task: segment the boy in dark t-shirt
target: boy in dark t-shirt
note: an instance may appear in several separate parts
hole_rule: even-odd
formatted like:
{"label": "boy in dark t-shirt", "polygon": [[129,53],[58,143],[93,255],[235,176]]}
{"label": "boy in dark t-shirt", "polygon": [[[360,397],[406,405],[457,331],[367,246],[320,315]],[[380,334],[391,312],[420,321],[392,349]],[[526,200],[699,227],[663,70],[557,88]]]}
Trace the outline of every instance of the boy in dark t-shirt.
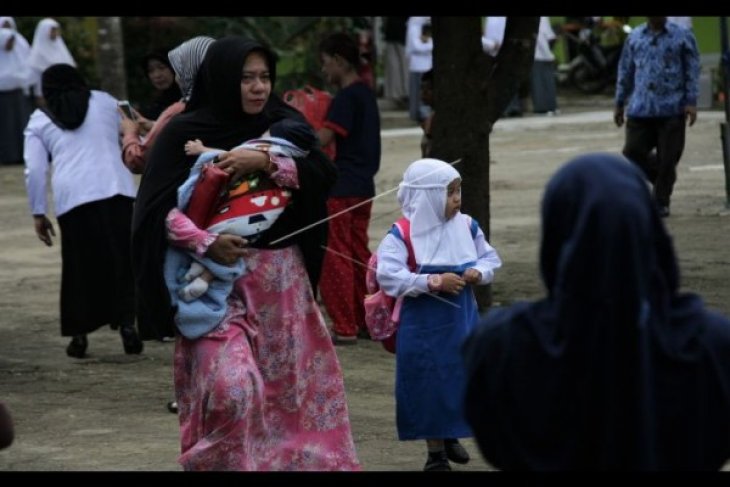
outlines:
{"label": "boy in dark t-shirt", "polygon": [[329,221],[328,251],[325,255],[320,288],[325,307],[332,321],[335,343],[355,342],[359,332],[367,333],[364,320],[365,266],[370,257],[367,232],[372,208],[371,198],[375,195],[374,176],[379,168],[381,151],[379,111],[374,91],[358,76],[358,67],[361,61],[356,42],[346,34],[338,33],[329,36],[320,43],[319,50],[322,70],[327,81],[339,89],[332,101],[323,127],[317,132],[322,146],[334,139],[336,143],[335,164],[338,170],[338,180],[330,193],[327,205],[329,216],[344,212]]}

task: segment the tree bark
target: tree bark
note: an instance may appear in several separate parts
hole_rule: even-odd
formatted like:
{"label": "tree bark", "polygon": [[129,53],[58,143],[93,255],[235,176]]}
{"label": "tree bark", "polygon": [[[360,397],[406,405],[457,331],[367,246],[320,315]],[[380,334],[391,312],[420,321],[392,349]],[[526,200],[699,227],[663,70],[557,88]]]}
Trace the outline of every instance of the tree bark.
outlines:
{"label": "tree bark", "polygon": [[98,17],[98,42],[97,46],[98,68],[101,90],[109,93],[118,99],[127,99],[126,73],[124,63],[124,51],[121,21],[121,17]]}
{"label": "tree bark", "polygon": [[[433,56],[434,78],[434,107],[432,157],[449,162],[461,160],[453,166],[460,172],[462,180],[462,212],[470,215],[478,221],[488,240],[490,235],[490,218],[489,135],[491,128],[516,92],[520,81],[529,74],[534,54],[535,37],[540,17],[526,17],[508,18],[503,45],[497,58],[493,61],[483,52],[481,44],[482,22],[481,17],[432,17],[434,47]],[[491,286],[477,286],[475,291],[480,311],[491,305]]]}

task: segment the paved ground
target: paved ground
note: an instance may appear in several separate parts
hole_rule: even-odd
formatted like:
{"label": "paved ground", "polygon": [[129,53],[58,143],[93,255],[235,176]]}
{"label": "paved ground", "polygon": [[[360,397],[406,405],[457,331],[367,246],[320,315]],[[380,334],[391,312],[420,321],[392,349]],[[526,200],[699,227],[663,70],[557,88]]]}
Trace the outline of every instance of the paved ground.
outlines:
{"label": "paved ground", "polygon": [[[22,167],[0,167],[0,286],[0,398],[8,404],[15,417],[17,433],[15,444],[0,453],[0,471],[177,471],[178,431],[176,417],[165,410],[165,402],[172,397],[171,372],[172,344],[150,342],[141,356],[124,356],[118,335],[107,328],[90,335],[89,359],[71,360],[63,353],[67,340],[59,336],[58,309],[60,266],[59,247],[46,248],[35,237],[25,198]],[[611,123],[610,99],[600,96],[589,103],[597,109],[587,112],[585,107],[562,103],[563,113],[556,117],[533,116],[498,121],[491,136],[492,211],[491,240],[505,262],[493,289],[497,305],[543,294],[536,266],[539,235],[538,207],[545,181],[565,161],[577,154],[595,150],[619,152],[624,134]],[[668,224],[678,250],[684,287],[701,292],[710,305],[730,315],[730,258],[727,249],[730,221],[725,205],[724,177],[718,125],[723,113],[705,111],[689,133]],[[354,435],[361,462],[365,471],[418,471],[426,458],[422,442],[399,442],[395,435],[393,389],[394,358],[372,342],[360,341],[357,345],[337,348],[345,377]],[[383,166],[376,183],[380,192],[395,187],[408,163],[418,158],[420,131],[407,123],[405,128],[383,131]],[[393,193],[376,201],[370,235],[373,248],[398,213]],[[479,457],[473,441],[466,444],[475,459],[461,471],[488,471],[491,467]],[[0,474],[0,485],[18,485],[4,481]]]}

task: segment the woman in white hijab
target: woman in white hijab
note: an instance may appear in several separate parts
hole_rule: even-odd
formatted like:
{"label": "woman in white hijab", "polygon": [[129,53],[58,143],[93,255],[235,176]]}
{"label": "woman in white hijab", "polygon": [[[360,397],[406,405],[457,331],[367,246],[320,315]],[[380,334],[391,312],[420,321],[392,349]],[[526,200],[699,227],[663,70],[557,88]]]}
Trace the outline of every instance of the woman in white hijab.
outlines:
{"label": "woman in white hijab", "polygon": [[[29,100],[25,94],[30,74],[30,69],[27,63],[27,51],[23,51],[22,47],[21,36],[10,28],[0,28],[0,108],[0,164],[23,164],[23,131],[28,121],[31,110]],[[8,17],[0,19],[0,26],[5,22],[1,20]]]}
{"label": "woman in white hijab", "polygon": [[33,41],[30,52],[29,62],[32,72],[32,83],[37,98],[41,96],[42,91],[41,80],[41,75],[45,69],[55,64],[68,64],[75,67],[77,66],[61,35],[61,29],[60,25],[56,20],[49,18],[45,18],[39,22],[35,30]]}

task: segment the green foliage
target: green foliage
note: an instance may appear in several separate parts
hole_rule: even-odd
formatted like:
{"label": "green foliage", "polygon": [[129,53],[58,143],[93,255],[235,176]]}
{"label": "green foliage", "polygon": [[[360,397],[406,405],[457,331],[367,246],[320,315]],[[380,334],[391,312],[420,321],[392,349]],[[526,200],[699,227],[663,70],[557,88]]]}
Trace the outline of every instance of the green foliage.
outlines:
{"label": "green foliage", "polygon": [[[359,29],[369,28],[371,18],[365,17],[122,17],[122,26],[129,99],[138,105],[147,102],[154,93],[141,62],[147,53],[161,49],[168,50],[197,35],[206,35],[216,38],[232,35],[239,35],[256,39],[270,46],[279,56],[276,91],[280,93],[309,84],[321,89],[325,87],[321,75],[317,48],[320,40],[330,33],[344,31],[354,35]],[[93,87],[98,87],[98,77],[95,59],[97,26],[94,17],[56,17],[62,28],[62,34],[82,73]],[[44,17],[17,17],[16,21],[19,30],[31,43],[36,24]]]}
{"label": "green foliage", "polygon": [[[99,80],[96,68],[95,45],[95,32],[89,26],[85,17],[53,17],[61,26],[61,32],[63,39],[77,64],[78,69],[92,88],[98,87]],[[16,17],[15,21],[19,32],[32,44],[35,30],[37,23],[47,17]]]}
{"label": "green foliage", "polygon": [[334,17],[125,17],[123,22],[126,64],[130,99],[143,103],[152,94],[152,90],[140,63],[145,54],[156,49],[170,49],[195,35],[208,35],[217,39],[229,35],[238,35],[253,38],[271,47],[279,57],[276,89],[279,93],[308,84],[322,88],[324,83],[321,77],[317,47],[320,40],[329,33],[340,31],[353,33],[368,24],[366,18]]}

